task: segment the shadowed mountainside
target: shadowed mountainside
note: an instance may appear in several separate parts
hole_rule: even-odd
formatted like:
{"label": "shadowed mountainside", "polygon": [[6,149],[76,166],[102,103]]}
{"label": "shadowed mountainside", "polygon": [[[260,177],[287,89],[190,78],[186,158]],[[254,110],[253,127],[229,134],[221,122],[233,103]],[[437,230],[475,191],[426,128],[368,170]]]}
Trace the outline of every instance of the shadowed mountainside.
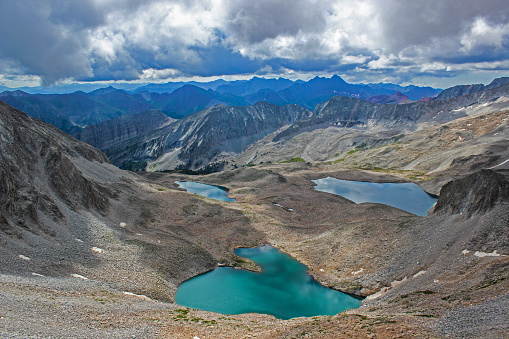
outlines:
{"label": "shadowed mountainside", "polygon": [[45,218],[57,221],[64,219],[64,215],[56,200],[62,200],[70,207],[84,206],[102,213],[106,212],[109,205],[108,197],[112,196],[112,192],[82,176],[72,163],[70,157],[80,157],[92,162],[109,163],[105,155],[88,145],[75,140],[58,129],[39,120],[29,118],[23,113],[0,102],[0,133],[2,140],[0,151],[0,222],[2,231],[23,240],[23,229],[39,235],[55,236],[55,231],[47,227]]}
{"label": "shadowed mountainside", "polygon": [[509,211],[509,182],[506,176],[489,169],[483,169],[468,176],[460,180],[453,181],[446,184],[442,187],[438,201],[434,210],[435,213],[465,214],[466,217],[470,217],[474,214],[484,214],[496,206],[502,204],[506,205]]}
{"label": "shadowed mountainside", "polygon": [[73,136],[97,148],[102,149],[109,147],[115,144],[132,138],[162,127],[175,120],[165,115],[161,112],[157,110],[149,110],[126,115],[97,124],[86,127]]}

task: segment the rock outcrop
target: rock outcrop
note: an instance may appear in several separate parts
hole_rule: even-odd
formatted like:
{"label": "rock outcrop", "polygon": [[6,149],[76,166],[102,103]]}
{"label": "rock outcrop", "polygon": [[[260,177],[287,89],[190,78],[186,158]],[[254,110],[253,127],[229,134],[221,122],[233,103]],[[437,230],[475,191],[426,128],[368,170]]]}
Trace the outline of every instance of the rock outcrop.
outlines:
{"label": "rock outcrop", "polygon": [[64,201],[72,208],[78,209],[82,207],[104,213],[109,205],[108,197],[113,193],[83,176],[70,159],[79,157],[91,162],[110,163],[105,155],[92,147],[67,135],[58,129],[37,119],[30,118],[26,114],[0,102],[0,215],[1,230],[7,234],[22,238],[25,230],[35,234],[55,235],[54,230],[49,229],[45,223],[40,221],[43,217],[58,221],[65,217],[59,206],[60,201]]}
{"label": "rock outcrop", "polygon": [[507,205],[509,210],[509,179],[504,175],[488,169],[483,169],[464,178],[449,182],[443,186],[440,192],[439,198],[434,209],[434,213],[438,213],[461,214],[470,217],[475,214],[483,214],[490,210],[497,205],[503,204]]}

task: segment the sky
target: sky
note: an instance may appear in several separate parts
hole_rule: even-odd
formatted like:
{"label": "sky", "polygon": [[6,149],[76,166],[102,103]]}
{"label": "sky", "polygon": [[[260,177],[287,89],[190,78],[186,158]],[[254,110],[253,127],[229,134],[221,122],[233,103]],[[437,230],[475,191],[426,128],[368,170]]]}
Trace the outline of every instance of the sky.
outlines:
{"label": "sky", "polygon": [[50,85],[74,82],[128,82],[209,81],[221,78],[229,80],[246,79],[256,76],[269,78],[278,77],[307,80],[316,76],[339,75],[351,83],[368,83],[389,82],[405,85],[412,84],[446,88],[457,84],[488,83],[495,78],[509,75],[509,0],[427,0],[423,1],[393,0],[101,0],[0,0],[0,85],[11,87]]}

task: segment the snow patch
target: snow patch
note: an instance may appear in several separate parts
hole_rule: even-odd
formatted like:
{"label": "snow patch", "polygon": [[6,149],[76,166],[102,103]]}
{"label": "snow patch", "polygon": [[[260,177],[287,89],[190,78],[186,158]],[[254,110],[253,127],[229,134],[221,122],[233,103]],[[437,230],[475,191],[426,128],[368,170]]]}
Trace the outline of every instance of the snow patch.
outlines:
{"label": "snow patch", "polygon": [[30,258],[21,254],[18,256],[21,260],[22,259],[27,261],[32,260]]}
{"label": "snow patch", "polygon": [[426,273],[426,270],[422,270],[413,275],[413,279],[414,278],[418,277]]}
{"label": "snow patch", "polygon": [[85,280],[89,280],[88,278],[78,274],[71,274],[72,277],[81,279]]}
{"label": "snow patch", "polygon": [[391,288],[396,286],[406,281],[407,279],[407,277],[402,278],[404,279],[398,281],[396,280],[391,283]]}
{"label": "snow patch", "polygon": [[501,167],[509,163],[509,159],[508,159],[503,162],[488,169],[494,169],[498,167]]}
{"label": "snow patch", "polygon": [[465,248],[462,252],[463,255],[465,255],[469,253],[470,253],[470,251],[466,249]]}
{"label": "snow patch", "polygon": [[33,276],[46,277],[44,275],[33,272],[31,273]]}
{"label": "snow patch", "polygon": [[120,222],[119,225],[119,226],[123,228],[127,226],[128,225],[124,222]]}
{"label": "snow patch", "polygon": [[146,301],[151,301],[153,302],[154,300],[144,295],[140,295],[129,292],[123,292],[123,294],[134,297],[139,298]]}
{"label": "snow patch", "polygon": [[379,298],[381,296],[389,290],[394,287],[406,281],[408,277],[404,277],[402,280],[398,281],[397,280],[392,282],[390,287],[385,287],[383,288],[378,292],[365,298],[367,300],[371,300]]}
{"label": "snow patch", "polygon": [[352,275],[356,275],[361,273],[365,270],[362,268],[361,269],[357,271],[351,272]]}
{"label": "snow patch", "polygon": [[492,251],[494,252],[489,253],[478,251],[475,252],[474,255],[475,256],[483,258],[484,257],[495,257],[506,256],[497,253],[497,250]]}
{"label": "snow patch", "polygon": [[92,247],[92,251],[98,253],[102,253],[104,250],[100,248],[96,247]]}
{"label": "snow patch", "polygon": [[286,207],[283,206],[277,203],[273,203],[273,205],[277,206],[289,211],[294,211],[294,209]]}

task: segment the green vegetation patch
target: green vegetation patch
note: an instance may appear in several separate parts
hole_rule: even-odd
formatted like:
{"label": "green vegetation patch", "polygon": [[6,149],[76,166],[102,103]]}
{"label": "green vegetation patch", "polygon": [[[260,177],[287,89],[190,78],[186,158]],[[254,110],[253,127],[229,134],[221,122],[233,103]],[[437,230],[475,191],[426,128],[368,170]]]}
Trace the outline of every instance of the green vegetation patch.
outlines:
{"label": "green vegetation patch", "polygon": [[295,157],[287,160],[285,160],[280,163],[287,163],[302,162],[306,162],[303,158],[299,157]]}
{"label": "green vegetation patch", "polygon": [[218,322],[215,320],[207,320],[200,318],[195,317],[189,314],[189,310],[183,309],[178,309],[172,312],[174,321],[185,322],[192,322],[208,326],[214,325]]}

